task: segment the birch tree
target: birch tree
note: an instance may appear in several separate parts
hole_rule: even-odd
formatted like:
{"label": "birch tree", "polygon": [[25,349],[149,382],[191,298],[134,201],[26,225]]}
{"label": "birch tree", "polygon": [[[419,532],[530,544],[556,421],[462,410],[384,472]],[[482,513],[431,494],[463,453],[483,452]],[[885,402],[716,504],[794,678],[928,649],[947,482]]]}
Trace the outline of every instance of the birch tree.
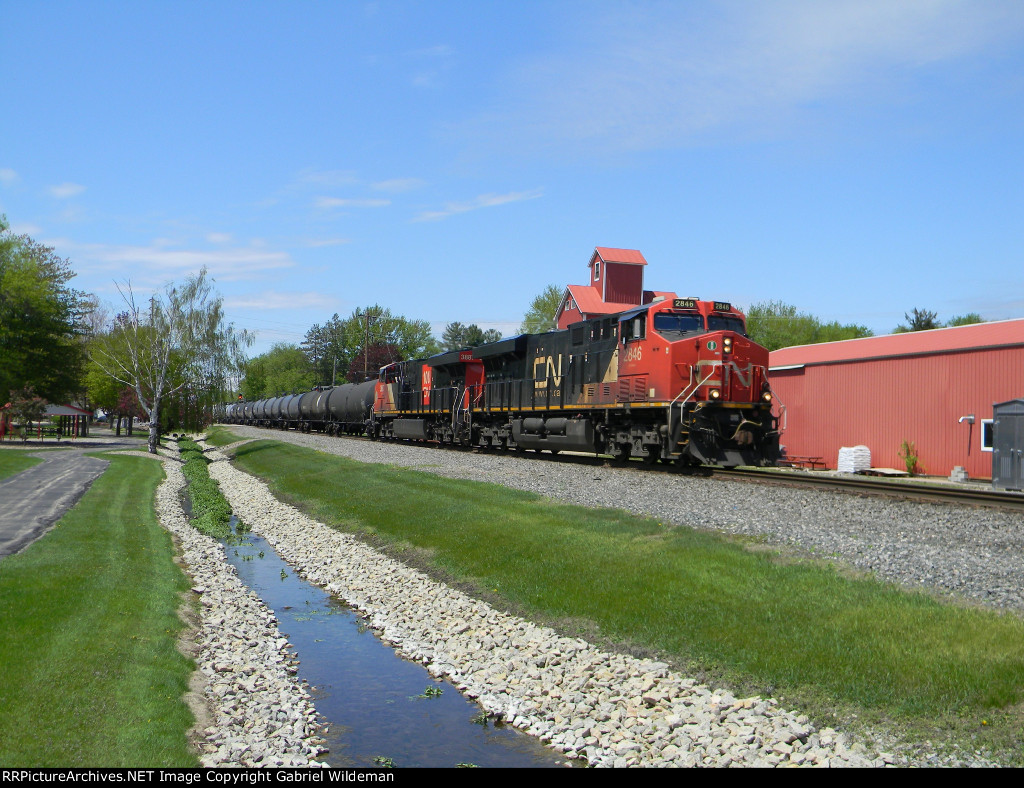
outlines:
{"label": "birch tree", "polygon": [[110,376],[133,389],[149,421],[149,453],[157,453],[161,404],[177,392],[190,391],[205,394],[225,394],[232,376],[236,375],[242,360],[242,352],[253,340],[248,331],[236,331],[232,324],[225,323],[221,297],[214,292],[205,267],[180,285],[168,284],[162,292],[153,294],[145,304],[138,302],[129,282],[117,287],[127,308],[114,322],[106,335],[96,338],[91,351],[92,359]]}

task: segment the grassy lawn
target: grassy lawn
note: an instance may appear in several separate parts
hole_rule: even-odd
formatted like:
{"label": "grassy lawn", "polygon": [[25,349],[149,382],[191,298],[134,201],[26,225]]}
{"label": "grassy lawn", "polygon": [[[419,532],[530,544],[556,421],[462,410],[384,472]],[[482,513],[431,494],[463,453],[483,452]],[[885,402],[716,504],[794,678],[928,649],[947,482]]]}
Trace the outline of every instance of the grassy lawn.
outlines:
{"label": "grassy lawn", "polygon": [[41,462],[41,459],[27,456],[23,451],[17,450],[0,450],[0,479],[14,475]]}
{"label": "grassy lawn", "polygon": [[213,446],[218,447],[228,445],[236,442],[241,439],[232,433],[229,428],[222,426],[211,426],[207,433],[206,442]]}
{"label": "grassy lawn", "polygon": [[279,497],[300,506],[322,522],[350,531],[367,533],[433,568],[520,613],[540,620],[555,621],[570,634],[583,633],[663,655],[685,670],[699,669],[707,679],[727,681],[744,692],[774,695],[810,711],[822,725],[856,715],[860,722],[885,722],[919,737],[1007,749],[1019,743],[1024,727],[1024,622],[1018,617],[944,603],[870,579],[848,577],[830,565],[749,549],[738,541],[609,510],[588,509],[549,502],[534,495],[498,486],[444,478],[411,470],[359,463],[289,445],[263,441],[239,448],[237,465],[268,480]]}
{"label": "grassy lawn", "polygon": [[144,766],[197,766],[185,736],[194,719],[182,699],[193,665],[176,650],[175,640],[183,625],[176,614],[180,593],[189,587],[185,577],[172,561],[173,547],[169,534],[157,524],[152,498],[163,473],[159,462],[107,454],[112,464],[51,532],[19,554],[0,559],[0,605],[4,630],[0,643],[0,764],[7,766],[91,767]]}

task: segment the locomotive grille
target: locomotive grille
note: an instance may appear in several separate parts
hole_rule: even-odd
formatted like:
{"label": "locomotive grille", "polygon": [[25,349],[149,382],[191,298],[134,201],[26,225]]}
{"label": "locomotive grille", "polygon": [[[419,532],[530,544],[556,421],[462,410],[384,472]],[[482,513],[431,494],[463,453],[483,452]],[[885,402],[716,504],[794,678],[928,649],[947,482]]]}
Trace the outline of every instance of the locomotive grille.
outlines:
{"label": "locomotive grille", "polygon": [[633,401],[646,401],[647,395],[646,376],[635,377],[633,384]]}

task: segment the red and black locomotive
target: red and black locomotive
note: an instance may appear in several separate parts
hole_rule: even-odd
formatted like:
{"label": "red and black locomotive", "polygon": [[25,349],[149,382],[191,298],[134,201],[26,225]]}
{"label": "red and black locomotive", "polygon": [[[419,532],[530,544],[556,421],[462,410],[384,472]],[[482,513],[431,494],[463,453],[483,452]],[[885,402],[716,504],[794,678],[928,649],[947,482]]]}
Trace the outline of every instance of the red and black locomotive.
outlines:
{"label": "red and black locomotive", "polygon": [[425,359],[400,362],[381,368],[378,380],[293,396],[227,406],[221,416],[224,421],[339,433],[366,434],[373,438],[435,442],[487,448],[607,454],[622,459],[730,466],[773,464],[779,455],[779,432],[767,376],[768,351],[746,337],[744,316],[728,303],[687,298],[669,298],[574,324],[563,330],[514,337],[479,347],[452,351]]}
{"label": "red and black locomotive", "polygon": [[560,331],[519,336],[476,348],[449,352],[427,359],[395,363],[381,369],[368,430],[373,437],[432,441],[485,447],[605,453],[623,460],[631,456],[689,464],[744,465],[771,464],[778,458],[778,420],[772,413],[772,394],[767,380],[768,351],[746,337],[744,317],[728,303],[675,298],[659,300],[618,314],[582,321]]}

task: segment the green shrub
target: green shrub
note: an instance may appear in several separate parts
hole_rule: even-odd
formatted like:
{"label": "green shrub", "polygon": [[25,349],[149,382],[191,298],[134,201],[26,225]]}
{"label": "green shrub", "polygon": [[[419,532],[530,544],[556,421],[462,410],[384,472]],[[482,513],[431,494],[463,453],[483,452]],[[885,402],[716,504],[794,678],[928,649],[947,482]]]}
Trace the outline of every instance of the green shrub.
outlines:
{"label": "green shrub", "polygon": [[920,472],[918,465],[918,456],[914,442],[910,441],[904,440],[899,451],[899,456],[904,460],[907,471],[909,475],[913,476]]}
{"label": "green shrub", "polygon": [[208,476],[208,460],[194,441],[186,439],[178,441],[184,463],[182,470],[188,482],[188,493],[192,504],[191,523],[200,532],[217,539],[223,539],[230,535],[231,508],[221,491],[217,482]]}

